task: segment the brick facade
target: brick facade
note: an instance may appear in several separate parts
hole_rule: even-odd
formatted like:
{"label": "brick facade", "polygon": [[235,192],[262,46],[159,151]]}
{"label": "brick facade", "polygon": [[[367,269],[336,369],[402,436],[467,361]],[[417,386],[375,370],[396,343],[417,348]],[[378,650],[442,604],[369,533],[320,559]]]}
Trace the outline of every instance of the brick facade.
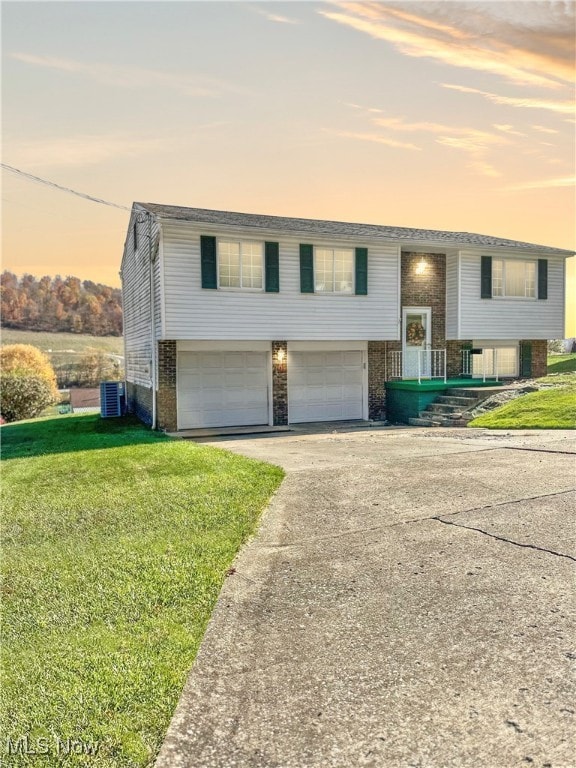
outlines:
{"label": "brick facade", "polygon": [[447,378],[457,378],[463,373],[463,366],[462,351],[465,349],[472,349],[472,341],[452,340],[446,340],[446,360]]}
{"label": "brick facade", "polygon": [[547,340],[523,340],[521,343],[522,346],[527,345],[531,345],[531,377],[536,378],[542,377],[547,375]]}
{"label": "brick facade", "polygon": [[157,342],[158,359],[157,422],[157,428],[168,431],[175,431],[177,427],[176,373],[177,354],[176,349],[176,341],[169,340]]}
{"label": "brick facade", "polygon": [[384,383],[386,379],[387,353],[387,343],[384,341],[368,341],[368,417],[372,420],[383,420],[385,417],[385,388]]}
{"label": "brick facade", "polygon": [[[273,425],[279,426],[288,424],[288,401],[287,368],[288,364],[287,345],[287,341],[272,341],[272,371]],[[279,354],[283,357],[282,362],[279,358]]]}
{"label": "brick facade", "polygon": [[[443,349],[445,345],[446,293],[446,259],[444,254],[412,253],[403,253],[401,259],[401,306],[431,307],[431,316],[432,334],[431,341],[433,349]],[[420,275],[416,273],[416,267],[423,258],[427,265],[425,274]]]}
{"label": "brick facade", "polygon": [[547,349],[547,340],[532,340],[532,376],[535,378],[542,377],[547,375],[547,358],[548,354]]}

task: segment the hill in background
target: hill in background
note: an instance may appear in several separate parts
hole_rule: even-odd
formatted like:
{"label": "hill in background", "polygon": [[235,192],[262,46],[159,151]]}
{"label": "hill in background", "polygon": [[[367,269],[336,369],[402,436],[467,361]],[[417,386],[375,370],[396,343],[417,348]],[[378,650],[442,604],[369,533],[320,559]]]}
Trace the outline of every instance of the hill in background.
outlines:
{"label": "hill in background", "polygon": [[121,289],[70,276],[65,278],[45,276],[38,278],[27,273],[20,278],[11,272],[4,271],[0,277],[2,327],[28,331],[68,332],[75,334],[89,334],[95,336],[122,336]]}

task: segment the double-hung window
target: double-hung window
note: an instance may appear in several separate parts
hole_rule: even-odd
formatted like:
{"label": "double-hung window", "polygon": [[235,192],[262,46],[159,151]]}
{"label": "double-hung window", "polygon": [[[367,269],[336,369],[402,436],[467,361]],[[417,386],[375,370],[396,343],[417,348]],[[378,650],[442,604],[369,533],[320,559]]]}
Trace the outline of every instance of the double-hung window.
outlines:
{"label": "double-hung window", "polygon": [[492,295],[496,297],[509,297],[536,298],[536,261],[512,260],[492,259]]}
{"label": "double-hung window", "polygon": [[220,288],[234,288],[258,290],[263,290],[263,254],[264,248],[262,242],[244,241],[218,240],[218,284]]}
{"label": "double-hung window", "polygon": [[315,292],[324,293],[336,293],[351,294],[354,290],[354,251],[349,249],[314,248],[314,275],[315,281],[314,286]]}

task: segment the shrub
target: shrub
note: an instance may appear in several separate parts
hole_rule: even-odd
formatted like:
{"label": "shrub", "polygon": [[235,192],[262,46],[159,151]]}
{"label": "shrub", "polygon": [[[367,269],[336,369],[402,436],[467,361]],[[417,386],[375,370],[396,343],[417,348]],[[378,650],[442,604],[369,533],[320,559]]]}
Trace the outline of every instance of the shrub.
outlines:
{"label": "shrub", "polygon": [[4,346],[0,350],[0,362],[1,368],[4,373],[22,374],[34,374],[54,383],[54,387],[56,382],[55,374],[49,359],[42,351],[33,345],[25,344],[13,344]]}
{"label": "shrub", "polygon": [[0,379],[0,411],[4,419],[9,422],[36,417],[48,406],[56,401],[58,394],[49,381],[39,375],[6,373],[2,372]]}
{"label": "shrub", "polygon": [[16,344],[2,347],[0,354],[1,373],[0,410],[1,416],[9,422],[37,416],[45,408],[59,399],[55,374],[47,356],[33,345]]}

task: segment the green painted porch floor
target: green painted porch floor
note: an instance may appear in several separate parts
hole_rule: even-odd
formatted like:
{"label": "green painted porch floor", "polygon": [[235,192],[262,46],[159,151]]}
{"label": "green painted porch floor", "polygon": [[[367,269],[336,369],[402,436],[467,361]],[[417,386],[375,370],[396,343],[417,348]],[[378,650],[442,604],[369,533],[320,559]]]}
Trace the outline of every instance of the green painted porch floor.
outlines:
{"label": "green painted porch floor", "polygon": [[454,388],[467,389],[486,387],[506,386],[506,381],[493,379],[482,380],[467,378],[458,378],[456,379],[449,379],[445,382],[441,379],[423,380],[419,383],[417,379],[409,380],[389,381],[385,382],[386,389],[393,389],[413,391],[423,391],[436,390],[441,391]]}

